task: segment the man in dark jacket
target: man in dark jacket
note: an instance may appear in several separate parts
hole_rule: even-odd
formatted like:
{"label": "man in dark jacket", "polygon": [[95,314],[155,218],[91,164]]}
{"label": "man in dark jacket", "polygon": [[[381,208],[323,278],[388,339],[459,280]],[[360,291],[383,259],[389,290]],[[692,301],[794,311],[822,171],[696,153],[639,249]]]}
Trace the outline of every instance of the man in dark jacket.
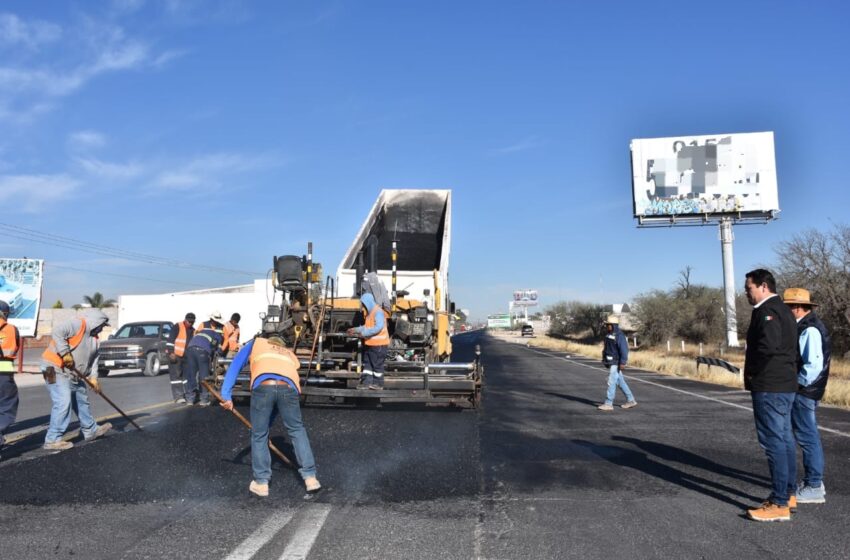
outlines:
{"label": "man in dark jacket", "polygon": [[609,368],[609,373],[606,398],[605,402],[597,407],[600,411],[612,411],[617,387],[621,389],[627,401],[620,408],[628,409],[638,405],[622,373],[628,361],[628,344],[625,336],[619,328],[619,318],[615,315],[610,315],[606,321],[606,328],[607,332],[604,341],[602,361],[605,366]]}
{"label": "man in dark jacket", "polygon": [[797,325],[789,307],[776,295],[776,283],[772,273],[764,269],[756,269],[746,274],[745,290],[749,303],[754,306],[748,330],[744,372],[745,388],[751,392],[755,424],[759,443],[766,452],[772,481],[772,492],[759,508],[748,510],[748,518],[758,521],[790,521],[790,508],[796,506],[796,499],[789,500],[789,485],[796,480],[796,449],[791,426],[791,411],[797,389]]}
{"label": "man in dark jacket", "polygon": [[[818,403],[824,394],[829,375],[831,357],[830,338],[825,326],[812,309],[818,304],[812,303],[809,291],[801,288],[788,288],[783,295],[783,299],[796,319],[799,345],[798,364],[798,388],[792,409],[792,425],[794,436],[802,450],[804,470],[803,482],[797,487],[792,487],[790,491],[795,493],[797,503],[825,503],[825,487],[823,483],[824,456],[816,419],[816,410]],[[793,484],[797,480],[789,480]]]}

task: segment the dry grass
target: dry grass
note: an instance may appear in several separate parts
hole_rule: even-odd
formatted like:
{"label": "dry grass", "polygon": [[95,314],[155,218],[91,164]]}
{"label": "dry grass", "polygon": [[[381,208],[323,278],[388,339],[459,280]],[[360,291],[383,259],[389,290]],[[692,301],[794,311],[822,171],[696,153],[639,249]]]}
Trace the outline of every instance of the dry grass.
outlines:
{"label": "dry grass", "polygon": [[[694,353],[673,352],[669,355],[664,351],[653,349],[639,349],[630,351],[629,366],[669,375],[691,378],[710,383],[743,389],[743,380],[741,375],[732,373],[717,367],[702,366],[697,370]],[[541,335],[531,339],[521,339],[518,332],[489,330],[489,333],[501,338],[509,339],[524,340],[531,346],[577,354],[593,358],[601,358],[601,344],[587,345]],[[823,403],[850,409],[850,361],[833,359],[830,378]],[[744,355],[742,350],[728,353],[722,358],[743,370]]]}

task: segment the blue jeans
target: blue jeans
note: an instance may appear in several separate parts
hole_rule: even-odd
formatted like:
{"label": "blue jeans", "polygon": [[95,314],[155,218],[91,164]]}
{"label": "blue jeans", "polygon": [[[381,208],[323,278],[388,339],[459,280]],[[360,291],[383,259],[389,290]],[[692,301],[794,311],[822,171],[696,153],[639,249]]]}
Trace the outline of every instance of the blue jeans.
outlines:
{"label": "blue jeans", "polygon": [[184,356],[183,369],[183,373],[186,384],[186,393],[185,397],[188,403],[194,403],[196,399],[200,402],[209,402],[209,394],[207,390],[200,382],[210,376],[211,354],[198,346],[189,346]]}
{"label": "blue jeans", "polygon": [[304,478],[316,476],[316,467],[308,436],[302,421],[299,393],[289,385],[258,385],[252,390],[251,403],[251,421],[252,425],[251,446],[253,477],[256,482],[267,485],[271,477],[271,457],[268,445],[270,424],[274,417],[275,409],[280,414],[294,449],[299,466],[299,473]]}
{"label": "blue jeans", "polygon": [[[803,484],[814,487],[820,487],[823,479],[824,461],[824,455],[816,419],[817,401],[797,393],[794,399],[791,417],[794,436],[802,451],[804,470]],[[789,482],[793,485],[797,481],[792,478]]]}
{"label": "blue jeans", "polygon": [[787,506],[789,497],[789,488],[796,480],[796,446],[792,432],[791,419],[795,393],[752,392],[752,400],[756,431],[759,443],[766,453],[772,482],[772,490],[768,499],[779,506]]}
{"label": "blue jeans", "polygon": [[68,428],[72,409],[79,419],[81,431],[87,439],[95,436],[97,425],[91,413],[86,384],[82,381],[76,381],[65,375],[57,373],[55,383],[51,384],[46,384],[52,401],[52,406],[49,425],[45,439],[45,443],[51,443],[59,440]]}
{"label": "blue jeans", "polygon": [[628,401],[634,401],[634,397],[627,384],[623,375],[619,370],[619,366],[616,364],[610,366],[607,389],[606,404],[613,404],[617,387],[619,386]]}

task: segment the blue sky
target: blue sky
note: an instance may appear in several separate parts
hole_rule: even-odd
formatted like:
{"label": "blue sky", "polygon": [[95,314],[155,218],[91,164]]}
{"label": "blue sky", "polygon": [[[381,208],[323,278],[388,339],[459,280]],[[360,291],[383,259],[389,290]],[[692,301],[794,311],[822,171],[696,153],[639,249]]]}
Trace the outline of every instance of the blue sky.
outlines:
{"label": "blue sky", "polygon": [[3,234],[0,256],[46,258],[45,304],[61,298],[67,306],[98,290],[110,297],[245,283],[267,271],[273,254],[302,254],[309,239],[328,273],[334,270],[381,188],[449,188],[453,190],[453,238],[450,287],[453,299],[478,317],[505,310],[514,289],[537,288],[544,305],[563,299],[609,302],[630,301],[637,293],[673,285],[681,269],[691,265],[695,281],[717,286],[723,283],[717,227],[649,230],[637,228],[632,216],[629,141],[633,138],[771,130],[775,132],[781,218],[773,224],[735,228],[735,268],[740,290],[744,271],[775,261],[775,244],[805,229],[848,222],[847,162],[850,145],[848,7],[842,2],[345,2],[124,0],[111,2],[37,2],[8,0],[0,4],[0,202],[5,211],[0,223],[114,248],[239,272],[172,267],[83,252]]}

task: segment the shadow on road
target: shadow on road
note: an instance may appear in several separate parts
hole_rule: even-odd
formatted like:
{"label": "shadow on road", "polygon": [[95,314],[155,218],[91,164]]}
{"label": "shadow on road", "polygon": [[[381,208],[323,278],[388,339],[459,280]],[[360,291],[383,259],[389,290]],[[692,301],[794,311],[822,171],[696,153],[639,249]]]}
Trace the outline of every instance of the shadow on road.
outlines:
{"label": "shadow on road", "polygon": [[744,509],[753,506],[736,500],[725,494],[731,494],[755,502],[761,501],[761,497],[756,497],[726,485],[677,469],[654,460],[646,453],[616,446],[598,444],[584,440],[573,440],[574,444],[581,446],[599,457],[619,466],[630,468],[710,497],[728,504]]}
{"label": "shadow on road", "polygon": [[770,478],[724,465],[698,455],[679,448],[656,442],[642,440],[624,436],[612,436],[612,440],[631,444],[654,456],[667,461],[672,461],[698,468],[717,474],[767,488],[770,488]]}
{"label": "shadow on road", "polygon": [[590,406],[595,407],[599,405],[601,401],[595,401],[581,397],[570,395],[550,392],[546,392],[543,394],[556,397],[567,400],[576,402]]}

